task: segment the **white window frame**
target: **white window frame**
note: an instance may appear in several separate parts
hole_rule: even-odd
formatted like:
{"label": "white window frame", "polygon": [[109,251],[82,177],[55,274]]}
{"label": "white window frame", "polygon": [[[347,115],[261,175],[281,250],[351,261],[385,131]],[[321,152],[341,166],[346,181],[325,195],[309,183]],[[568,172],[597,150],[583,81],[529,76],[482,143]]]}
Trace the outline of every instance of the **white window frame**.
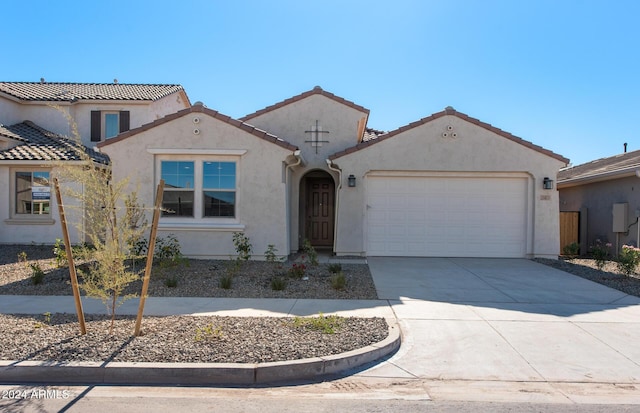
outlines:
{"label": "white window frame", "polygon": [[[241,166],[241,157],[247,150],[182,150],[148,149],[149,152],[155,155],[155,178],[156,188],[161,178],[163,161],[187,161],[194,162],[194,217],[183,217],[161,216],[159,222],[159,228],[167,230],[209,230],[236,231],[243,230],[244,226],[241,222],[241,208],[242,196],[240,184]],[[235,162],[235,200],[234,217],[204,217],[203,164],[210,161],[215,162]]]}
{"label": "white window frame", "polygon": [[[102,139],[105,140],[113,138],[117,136],[120,132],[120,111],[101,111],[101,117]],[[117,120],[116,123],[116,133],[111,136],[107,136],[107,115],[115,115]]]}
{"label": "white window frame", "polygon": [[[53,208],[55,207],[54,192],[52,184],[53,176],[51,168],[35,167],[29,166],[28,166],[10,168],[10,196],[8,197],[9,205],[9,219],[4,221],[10,224],[43,224],[47,225],[54,224],[55,220],[53,218]],[[16,191],[17,191],[16,183],[17,173],[22,173],[25,172],[34,173],[41,172],[45,172],[49,173],[49,192],[49,211],[45,214],[36,214],[32,213],[26,214],[17,213],[16,209],[17,195]]]}

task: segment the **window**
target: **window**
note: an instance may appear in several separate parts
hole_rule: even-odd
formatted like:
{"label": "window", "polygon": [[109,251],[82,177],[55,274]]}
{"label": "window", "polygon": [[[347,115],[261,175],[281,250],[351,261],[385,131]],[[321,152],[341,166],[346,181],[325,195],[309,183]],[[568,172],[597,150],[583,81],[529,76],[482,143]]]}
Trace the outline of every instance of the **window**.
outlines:
{"label": "window", "polygon": [[162,160],[160,163],[161,177],[165,182],[165,188],[163,194],[163,217],[223,218],[236,218],[236,162],[201,160],[192,161],[172,160]]}
{"label": "window", "polygon": [[15,176],[15,215],[50,215],[50,200],[51,192],[49,171],[16,171]]}
{"label": "window", "polygon": [[235,211],[236,166],[234,162],[203,162],[203,198],[204,204],[203,208],[205,217],[235,217]]}
{"label": "window", "polygon": [[117,135],[130,129],[130,111],[91,111],[91,141],[99,141],[117,136]]}
{"label": "window", "polygon": [[161,176],[165,181],[165,188],[163,194],[163,207],[162,216],[169,216],[190,217],[194,217],[194,162],[186,161],[161,161]]}

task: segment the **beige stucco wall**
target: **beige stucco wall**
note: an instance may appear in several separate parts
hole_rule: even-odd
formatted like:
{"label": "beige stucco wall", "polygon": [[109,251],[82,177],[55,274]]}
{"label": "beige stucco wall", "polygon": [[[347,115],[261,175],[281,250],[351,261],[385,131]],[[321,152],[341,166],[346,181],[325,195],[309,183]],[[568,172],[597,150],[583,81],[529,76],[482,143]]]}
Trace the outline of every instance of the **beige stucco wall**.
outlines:
{"label": "beige stucco wall", "polygon": [[[53,245],[58,238],[63,238],[59,213],[54,190],[52,185],[50,204],[50,216],[17,216],[12,214],[14,198],[10,195],[2,198],[0,205],[0,244],[29,244],[34,243],[38,244]],[[0,165],[0,190],[4,194],[11,194],[15,190],[12,183],[13,172],[20,171],[47,170],[51,173],[51,178],[55,177],[57,172],[55,167],[46,166],[39,163],[32,163],[28,165]],[[63,196],[63,202],[66,207],[65,214],[67,218],[69,235],[72,243],[77,244],[81,238],[77,225],[82,225],[81,217],[83,213],[77,202],[67,196]],[[80,191],[80,187],[76,186],[75,190]],[[66,184],[61,184],[63,191]]]}
{"label": "beige stucco wall", "polygon": [[[557,257],[559,240],[558,194],[556,190],[542,190],[544,176],[556,180],[557,172],[564,164],[560,161],[509,140],[492,132],[454,116],[444,116],[377,143],[369,147],[335,159],[334,163],[342,169],[342,188],[339,194],[338,228],[335,253],[344,255],[365,254],[365,233],[366,212],[365,203],[367,187],[367,175],[374,171],[382,171],[499,172],[525,173],[529,176],[530,216],[528,234],[529,256]],[[356,188],[348,188],[346,178],[350,174],[356,175],[358,184]],[[450,134],[446,139],[441,135],[445,132]],[[453,132],[458,135],[454,138],[450,137]]]}
{"label": "beige stucco wall", "polygon": [[155,101],[103,101],[87,102],[83,101],[72,104],[65,102],[24,102],[18,103],[8,99],[0,99],[0,124],[11,125],[28,120],[49,131],[66,136],[73,136],[73,130],[65,114],[70,115],[77,125],[77,130],[83,143],[88,146],[94,146],[97,142],[91,142],[90,135],[91,122],[90,121],[91,111],[97,110],[104,111],[130,111],[130,130],[156,120],[166,115],[188,107],[188,103],[183,93],[175,93]]}
{"label": "beige stucco wall", "polygon": [[[155,189],[160,177],[160,159],[175,160],[201,159],[237,162],[236,219],[161,218],[158,236],[163,237],[173,233],[180,242],[183,254],[192,257],[212,257],[227,258],[235,253],[232,238],[233,232],[242,231],[250,238],[253,248],[253,256],[259,260],[269,244],[274,244],[280,254],[286,254],[289,249],[287,233],[288,229],[284,162],[292,156],[292,151],[281,147],[201,112],[193,112],[122,140],[104,145],[100,150],[110,156],[114,167],[114,179],[118,181],[125,178],[130,178],[130,190],[137,190],[141,202],[148,206],[153,205]],[[198,129],[199,134],[194,134],[194,129]],[[198,124],[194,123],[194,118],[198,118]]]}
{"label": "beige stucco wall", "polygon": [[[300,205],[301,199],[299,195],[301,181],[307,173],[318,170],[325,171],[333,177],[337,184],[338,174],[327,166],[326,160],[331,154],[358,144],[358,122],[368,114],[320,94],[315,94],[306,98],[267,112],[246,122],[275,135],[298,147],[304,160],[304,165],[291,169],[289,178],[290,188],[289,210],[291,211],[289,233],[291,244],[291,253],[298,250],[303,237],[301,226]],[[307,141],[312,140],[312,133],[306,133],[316,124],[316,120],[323,131],[330,133],[319,133],[320,139],[328,141],[317,148]]]}

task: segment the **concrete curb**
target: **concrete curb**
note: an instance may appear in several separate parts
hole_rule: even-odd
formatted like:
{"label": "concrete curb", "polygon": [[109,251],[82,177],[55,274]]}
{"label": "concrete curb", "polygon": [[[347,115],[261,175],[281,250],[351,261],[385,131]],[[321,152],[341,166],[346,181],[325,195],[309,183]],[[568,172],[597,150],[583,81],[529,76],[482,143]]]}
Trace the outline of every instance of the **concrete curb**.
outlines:
{"label": "concrete curb", "polygon": [[382,341],[357,350],[330,356],[279,362],[248,364],[220,363],[136,363],[114,362],[109,363],[89,362],[71,362],[63,363],[40,361],[0,361],[0,383],[5,384],[25,383],[58,384],[72,385],[77,384],[90,385],[109,384],[156,385],[255,385],[303,380],[316,380],[326,376],[335,375],[366,365],[393,353],[401,346],[401,331],[395,320],[386,320],[389,324],[389,336]]}

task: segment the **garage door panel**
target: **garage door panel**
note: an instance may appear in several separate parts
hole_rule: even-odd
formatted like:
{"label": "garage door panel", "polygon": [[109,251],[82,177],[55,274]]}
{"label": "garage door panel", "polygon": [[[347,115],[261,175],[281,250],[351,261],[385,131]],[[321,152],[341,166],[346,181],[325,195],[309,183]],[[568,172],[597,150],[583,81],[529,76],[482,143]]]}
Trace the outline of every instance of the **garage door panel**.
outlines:
{"label": "garage door panel", "polygon": [[426,177],[371,177],[367,181],[367,255],[447,256],[524,257],[526,248],[527,184],[526,178]]}

